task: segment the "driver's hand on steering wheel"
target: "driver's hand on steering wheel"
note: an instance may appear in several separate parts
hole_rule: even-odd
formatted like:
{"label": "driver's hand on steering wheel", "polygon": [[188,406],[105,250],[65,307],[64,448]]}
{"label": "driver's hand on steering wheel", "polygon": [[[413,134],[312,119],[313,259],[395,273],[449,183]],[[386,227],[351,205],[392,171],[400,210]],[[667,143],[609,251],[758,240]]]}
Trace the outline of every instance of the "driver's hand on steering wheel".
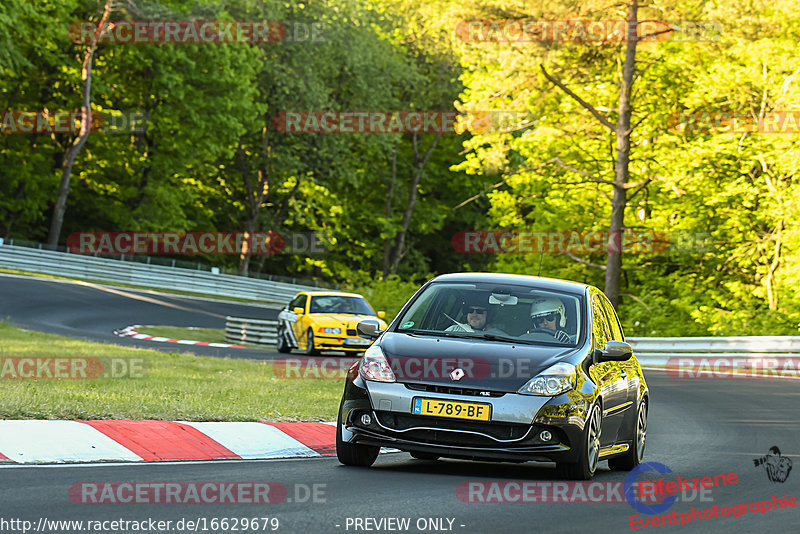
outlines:
{"label": "driver's hand on steering wheel", "polygon": [[567,335],[564,331],[558,330],[553,334],[556,339],[557,340],[564,343],[569,343],[572,341],[571,340],[568,334]]}

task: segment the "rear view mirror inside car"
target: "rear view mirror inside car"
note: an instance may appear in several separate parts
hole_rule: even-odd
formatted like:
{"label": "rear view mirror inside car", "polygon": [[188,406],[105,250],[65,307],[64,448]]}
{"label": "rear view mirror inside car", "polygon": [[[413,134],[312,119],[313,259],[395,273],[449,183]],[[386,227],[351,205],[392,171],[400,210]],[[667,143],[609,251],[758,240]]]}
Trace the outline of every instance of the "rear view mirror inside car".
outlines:
{"label": "rear view mirror inside car", "polygon": [[516,305],[518,301],[518,297],[508,294],[492,293],[489,298],[489,304],[500,305]]}

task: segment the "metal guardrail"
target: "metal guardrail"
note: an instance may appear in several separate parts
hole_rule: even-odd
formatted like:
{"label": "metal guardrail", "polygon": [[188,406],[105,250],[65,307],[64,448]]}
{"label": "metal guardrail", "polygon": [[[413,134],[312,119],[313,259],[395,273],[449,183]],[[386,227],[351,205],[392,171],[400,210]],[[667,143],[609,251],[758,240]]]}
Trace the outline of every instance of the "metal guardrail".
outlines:
{"label": "metal guardrail", "polygon": [[243,298],[270,303],[285,303],[300,291],[322,289],[317,287],[277,282],[226,274],[134,262],[116,260],[43,249],[35,249],[5,244],[0,239],[0,267],[39,273],[148,287],[156,289],[166,289],[199,293],[218,296]]}
{"label": "metal guardrail", "polygon": [[736,337],[648,337],[626,338],[632,346],[637,359],[645,366],[665,366],[670,359],[681,357],[690,358],[703,357],[757,359],[771,358],[800,357],[800,336],[740,336]]}
{"label": "metal guardrail", "polygon": [[[641,364],[647,366],[663,366],[672,358],[681,356],[688,357],[718,357],[762,359],[766,357],[800,357],[800,336],[754,336],[750,337],[641,337],[627,338]],[[277,328],[277,321],[242,318],[227,316],[226,321],[226,341],[230,343],[245,343],[274,346],[276,342]]]}
{"label": "metal guardrail", "polygon": [[226,316],[225,340],[229,343],[243,343],[259,345],[276,346],[277,329],[278,321],[274,320],[266,320]]}

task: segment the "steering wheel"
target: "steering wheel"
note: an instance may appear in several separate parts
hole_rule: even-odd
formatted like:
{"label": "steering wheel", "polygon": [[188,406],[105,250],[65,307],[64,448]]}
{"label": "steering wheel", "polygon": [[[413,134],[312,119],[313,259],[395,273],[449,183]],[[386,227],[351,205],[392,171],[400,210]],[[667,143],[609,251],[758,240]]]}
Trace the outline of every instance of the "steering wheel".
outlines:
{"label": "steering wheel", "polygon": [[547,329],[541,328],[535,328],[533,329],[528,331],[529,334],[533,334],[537,333],[551,335],[549,336],[555,337],[555,333]]}

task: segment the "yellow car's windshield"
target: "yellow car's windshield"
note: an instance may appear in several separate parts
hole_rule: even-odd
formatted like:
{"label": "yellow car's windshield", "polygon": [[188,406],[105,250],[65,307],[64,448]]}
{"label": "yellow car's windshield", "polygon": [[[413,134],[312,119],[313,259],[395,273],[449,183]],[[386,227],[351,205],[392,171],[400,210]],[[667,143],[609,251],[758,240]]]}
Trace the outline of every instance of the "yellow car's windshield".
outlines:
{"label": "yellow car's windshield", "polygon": [[374,311],[364,299],[359,297],[339,296],[333,296],[327,295],[325,296],[313,296],[311,300],[309,312],[314,313],[358,314],[363,315],[376,315]]}

